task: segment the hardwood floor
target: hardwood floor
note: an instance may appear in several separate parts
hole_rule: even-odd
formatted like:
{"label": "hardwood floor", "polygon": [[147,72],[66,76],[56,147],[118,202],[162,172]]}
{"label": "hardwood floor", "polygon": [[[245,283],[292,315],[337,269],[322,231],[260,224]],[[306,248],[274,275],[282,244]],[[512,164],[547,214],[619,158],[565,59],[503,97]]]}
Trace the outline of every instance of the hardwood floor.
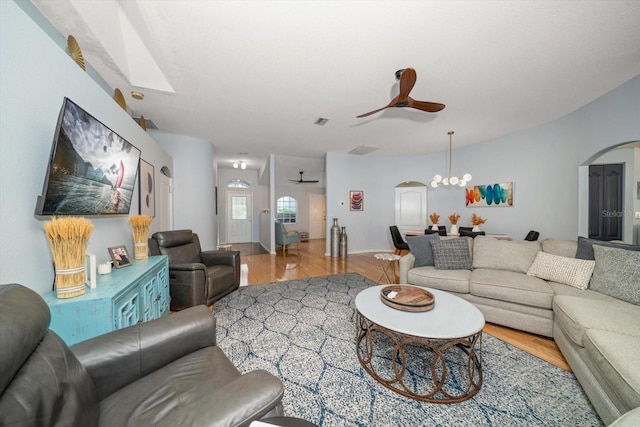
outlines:
{"label": "hardwood floor", "polygon": [[[382,283],[389,283],[383,273],[383,269],[380,262],[373,257],[374,253],[352,254],[348,255],[347,259],[333,258],[325,255],[325,239],[319,239],[301,243],[289,250],[284,257],[280,251],[277,255],[263,254],[242,256],[241,281],[242,286],[281,281],[285,281],[318,276],[351,272],[358,273],[374,281]],[[570,371],[569,366],[553,340],[493,324],[487,324],[484,329],[485,332],[512,345],[561,368]]]}

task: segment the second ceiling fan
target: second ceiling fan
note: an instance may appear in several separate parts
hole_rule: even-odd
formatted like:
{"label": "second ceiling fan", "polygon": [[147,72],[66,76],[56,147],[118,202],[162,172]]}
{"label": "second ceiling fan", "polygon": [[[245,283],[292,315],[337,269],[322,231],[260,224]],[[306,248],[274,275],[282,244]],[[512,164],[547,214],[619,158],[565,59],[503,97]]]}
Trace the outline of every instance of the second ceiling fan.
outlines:
{"label": "second ceiling fan", "polygon": [[303,171],[301,171],[299,172],[300,176],[300,179],[298,180],[289,179],[289,181],[293,182],[297,184],[304,183],[317,183],[320,181],[316,180],[303,180]]}
{"label": "second ceiling fan", "polygon": [[412,68],[407,68],[396,71],[396,78],[400,81],[399,86],[400,90],[399,95],[392,99],[390,103],[383,107],[357,116],[357,118],[362,118],[391,107],[408,107],[427,112],[434,113],[440,111],[445,108],[445,104],[425,101],[419,101],[409,97],[409,94],[415,84],[417,76],[416,71]]}

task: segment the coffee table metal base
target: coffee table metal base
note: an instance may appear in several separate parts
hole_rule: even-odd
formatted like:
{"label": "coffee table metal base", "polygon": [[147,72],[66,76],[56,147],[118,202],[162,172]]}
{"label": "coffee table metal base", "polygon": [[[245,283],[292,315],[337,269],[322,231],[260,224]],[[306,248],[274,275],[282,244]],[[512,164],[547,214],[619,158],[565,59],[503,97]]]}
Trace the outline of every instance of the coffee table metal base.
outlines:
{"label": "coffee table metal base", "polygon": [[[481,388],[483,381],[481,355],[482,331],[468,337],[448,339],[431,339],[407,335],[381,327],[357,312],[356,326],[357,330],[357,338],[356,348],[359,360],[364,369],[375,379],[386,387],[404,396],[429,403],[458,403],[473,397]],[[444,388],[449,370],[446,356],[457,349],[463,352],[463,362],[457,362],[465,367],[461,368],[465,373],[465,385],[458,383],[461,388],[456,391]],[[408,353],[414,354],[417,348],[425,357],[432,356],[430,366],[424,365],[424,374],[420,376],[421,384],[416,384],[416,374],[408,372]],[[378,352],[388,350],[375,347],[386,346],[392,346],[388,359],[375,356]],[[389,378],[383,378],[385,372]],[[384,373],[378,373],[381,368]]]}

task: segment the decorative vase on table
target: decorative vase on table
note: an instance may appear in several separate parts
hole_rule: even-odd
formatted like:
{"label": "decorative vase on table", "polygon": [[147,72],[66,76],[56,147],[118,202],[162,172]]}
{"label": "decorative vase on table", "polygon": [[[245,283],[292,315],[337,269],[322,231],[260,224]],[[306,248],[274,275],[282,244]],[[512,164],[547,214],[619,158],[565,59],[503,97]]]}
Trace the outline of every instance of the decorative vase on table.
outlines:
{"label": "decorative vase on table", "polygon": [[434,223],[431,227],[431,230],[438,231],[438,224]]}
{"label": "decorative vase on table", "polygon": [[342,230],[340,234],[339,253],[341,258],[345,259],[347,256],[347,240],[346,227],[342,227]]}
{"label": "decorative vase on table", "polygon": [[479,226],[478,225],[474,225],[472,229],[472,232],[479,232],[480,230]]}
{"label": "decorative vase on table", "polygon": [[459,234],[458,226],[456,224],[452,224],[450,231],[450,234]]}
{"label": "decorative vase on table", "polygon": [[333,218],[333,224],[331,228],[331,258],[337,258],[339,255],[340,230],[338,223],[338,218]]}

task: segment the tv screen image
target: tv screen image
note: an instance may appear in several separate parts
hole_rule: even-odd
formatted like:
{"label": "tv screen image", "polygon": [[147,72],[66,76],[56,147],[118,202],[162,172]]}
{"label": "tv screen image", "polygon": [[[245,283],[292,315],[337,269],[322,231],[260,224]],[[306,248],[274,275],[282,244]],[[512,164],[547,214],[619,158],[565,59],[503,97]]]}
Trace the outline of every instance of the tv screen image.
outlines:
{"label": "tv screen image", "polygon": [[37,215],[95,215],[128,214],[130,210],[141,151],[70,100],[65,98],[58,120],[49,164],[42,195],[39,199],[36,211]]}

